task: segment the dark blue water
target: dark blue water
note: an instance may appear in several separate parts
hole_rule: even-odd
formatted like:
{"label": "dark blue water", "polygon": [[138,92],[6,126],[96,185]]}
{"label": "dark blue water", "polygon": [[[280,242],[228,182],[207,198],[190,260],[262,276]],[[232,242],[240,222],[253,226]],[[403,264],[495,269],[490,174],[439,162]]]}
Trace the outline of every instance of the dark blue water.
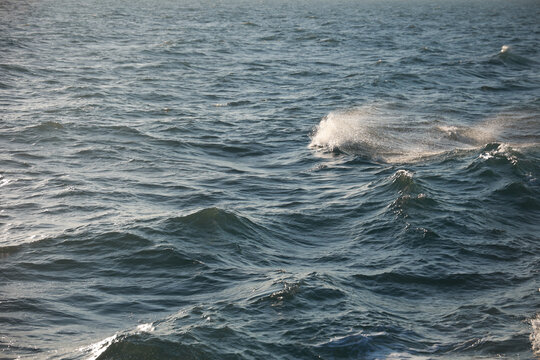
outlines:
{"label": "dark blue water", "polygon": [[321,1],[158,1],[0,0],[0,359],[534,359],[540,357],[540,5],[539,1]]}

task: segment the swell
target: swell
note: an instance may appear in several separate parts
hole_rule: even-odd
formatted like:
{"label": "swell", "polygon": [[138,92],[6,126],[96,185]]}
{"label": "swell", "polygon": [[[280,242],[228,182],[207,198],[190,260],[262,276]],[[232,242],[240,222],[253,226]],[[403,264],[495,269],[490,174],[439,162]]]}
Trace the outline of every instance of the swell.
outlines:
{"label": "swell", "polygon": [[[315,341],[302,341],[302,333],[315,334],[326,329],[320,329],[319,319],[309,319],[309,309],[305,304],[314,304],[318,307],[338,306],[342,308],[345,304],[346,294],[335,286],[335,278],[317,273],[312,273],[298,277],[282,272],[271,272],[261,275],[268,280],[257,285],[250,294],[240,282],[234,290],[226,293],[211,305],[202,304],[184,307],[175,313],[151,323],[142,325],[133,330],[122,331],[92,345],[82,347],[78,350],[95,359],[130,358],[131,354],[144,355],[157,354],[169,358],[213,358],[227,356],[232,356],[240,358],[263,357],[276,359],[292,354],[297,358],[311,358],[318,355],[336,356],[341,353],[361,353],[373,359],[389,350],[383,345],[400,337],[400,330],[388,328],[392,335],[381,332],[377,334],[363,334],[364,340],[359,343],[361,337],[353,336],[344,336],[342,340],[335,337],[326,344]],[[296,316],[271,320],[267,316],[277,312],[294,312]],[[287,329],[287,336],[284,340],[276,331],[285,325]],[[232,317],[237,318],[235,322],[227,321]],[[335,310],[328,310],[332,313],[340,313]]]}
{"label": "swell", "polygon": [[[175,313],[132,330],[124,330],[91,345],[79,348],[78,352],[95,359],[118,359],[158,355],[170,358],[213,358],[227,356],[242,358],[262,357],[278,359],[291,354],[300,359],[309,359],[317,356],[374,359],[380,358],[441,357],[452,357],[478,351],[485,355],[525,348],[529,345],[522,333],[511,337],[492,336],[485,338],[480,332],[463,329],[467,314],[482,323],[494,322],[493,317],[512,318],[503,308],[479,304],[465,305],[457,309],[451,307],[445,308],[439,318],[433,318],[434,323],[426,326],[433,333],[426,338],[421,326],[417,326],[415,331],[411,330],[407,314],[389,313],[387,307],[407,299],[413,303],[440,286],[452,297],[468,291],[467,286],[479,287],[476,291],[485,291],[500,274],[463,274],[444,277],[429,277],[392,273],[343,279],[320,273],[312,273],[301,276],[275,272],[265,274],[266,282],[259,282],[253,289],[256,294],[250,296],[244,282],[236,284],[233,290],[214,294],[218,298],[211,304],[201,304],[185,306]],[[326,309],[323,318],[310,318],[313,309],[307,304],[313,304],[319,310]],[[320,326],[321,321],[339,322],[341,326],[334,328]],[[379,294],[384,295],[386,305],[370,306],[377,303]],[[459,332],[455,337],[444,336],[445,331]],[[443,341],[435,340],[434,333],[441,332]],[[356,291],[343,291],[355,283]],[[370,296],[365,293],[366,285],[373,292]],[[286,328],[285,336],[278,334],[282,328]]]}
{"label": "swell", "polygon": [[[127,322],[121,309],[129,309],[134,312],[160,314],[170,312],[171,306],[177,307],[188,299],[213,295],[226,291],[236,282],[246,281],[250,276],[250,268],[256,268],[269,263],[273,257],[267,249],[270,237],[266,229],[249,219],[234,213],[217,208],[207,208],[187,215],[141,219],[111,231],[102,223],[69,230],[57,235],[18,245],[0,247],[0,256],[3,262],[2,280],[17,279],[17,283],[26,286],[28,290],[15,293],[8,291],[3,301],[10,310],[10,316],[0,317],[0,323],[7,327],[17,323],[18,334],[30,333],[45,324],[54,324],[56,331],[88,321],[87,314],[95,314],[116,327]],[[46,285],[50,292],[39,301],[30,296],[33,288]],[[35,324],[26,314],[32,313],[40,318],[40,324]],[[70,284],[70,294],[61,291],[65,284]],[[13,340],[12,350],[17,349],[17,341]],[[129,351],[129,346],[120,352]]]}
{"label": "swell", "polygon": [[230,237],[237,239],[243,239],[247,240],[260,238],[265,236],[266,229],[256,224],[247,218],[238,215],[231,212],[214,207],[204,209],[191,214],[182,216],[169,218],[164,221],[164,231],[170,234],[188,233],[196,235],[213,236],[217,238]]}
{"label": "swell", "polygon": [[[248,245],[263,246],[271,236],[267,229],[246,218],[231,212],[214,207],[204,209],[187,215],[141,220],[125,225],[123,229],[108,231],[108,227],[102,225],[98,227],[90,225],[72,229],[68,229],[57,235],[43,238],[39,238],[35,241],[16,245],[0,247],[4,256],[20,253],[22,257],[34,254],[47,254],[51,255],[57,253],[56,248],[63,248],[58,253],[58,259],[70,255],[78,258],[93,259],[99,262],[100,256],[112,257],[118,265],[126,261],[125,268],[129,268],[130,261],[137,263],[146,257],[148,268],[159,268],[159,264],[181,265],[185,259],[187,263],[193,263],[179,250],[180,246],[190,249],[196,249],[200,246],[231,246],[235,248],[240,245],[247,248]],[[44,263],[42,267],[46,268],[48,263]],[[51,257],[51,261],[57,257]],[[119,251],[110,252],[115,249]]]}

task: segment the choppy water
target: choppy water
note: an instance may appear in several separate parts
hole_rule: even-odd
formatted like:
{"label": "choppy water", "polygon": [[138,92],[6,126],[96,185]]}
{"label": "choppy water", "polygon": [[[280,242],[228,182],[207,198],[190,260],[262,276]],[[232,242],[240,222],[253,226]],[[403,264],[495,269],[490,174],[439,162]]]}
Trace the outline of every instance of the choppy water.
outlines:
{"label": "choppy water", "polygon": [[532,359],[540,357],[540,141],[540,3],[536,1],[257,1],[157,1],[1,0],[0,13],[0,359],[426,359]]}

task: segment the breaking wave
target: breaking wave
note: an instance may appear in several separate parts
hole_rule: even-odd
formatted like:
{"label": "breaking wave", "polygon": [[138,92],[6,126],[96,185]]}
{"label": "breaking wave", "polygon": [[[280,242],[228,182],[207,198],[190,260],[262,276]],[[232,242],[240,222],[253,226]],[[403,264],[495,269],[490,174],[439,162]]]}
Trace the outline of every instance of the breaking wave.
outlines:
{"label": "breaking wave", "polygon": [[[487,144],[499,141],[506,141],[517,147],[531,144],[522,144],[524,137],[522,133],[527,132],[535,134],[538,130],[537,126],[529,121],[529,117],[521,114],[507,115],[501,115],[473,126],[446,124],[436,121],[429,121],[411,120],[402,115],[385,110],[382,106],[369,105],[347,110],[329,112],[312,131],[309,147],[313,149],[336,154],[343,153],[360,157],[377,162],[392,163],[415,162],[424,158],[436,156],[459,150],[478,150]],[[516,124],[528,126],[527,130],[514,131]],[[536,142],[536,137],[530,137],[526,140]]]}

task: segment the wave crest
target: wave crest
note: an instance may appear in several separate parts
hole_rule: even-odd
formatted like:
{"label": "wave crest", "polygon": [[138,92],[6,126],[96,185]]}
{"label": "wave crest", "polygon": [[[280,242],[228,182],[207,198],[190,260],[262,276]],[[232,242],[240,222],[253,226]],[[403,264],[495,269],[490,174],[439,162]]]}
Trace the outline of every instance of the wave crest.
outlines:
{"label": "wave crest", "polygon": [[213,207],[207,208],[185,216],[177,217],[168,219],[166,226],[169,230],[190,229],[197,232],[208,234],[228,233],[229,234],[242,237],[249,237],[256,234],[259,226],[246,218],[228,211]]}
{"label": "wave crest", "polygon": [[518,54],[512,45],[503,45],[498,53],[490,58],[489,63],[497,65],[501,65],[523,67],[528,67],[537,63],[533,60]]}
{"label": "wave crest", "polygon": [[414,162],[427,158],[438,157],[447,154],[451,156],[457,151],[479,150],[488,144],[500,141],[518,146],[531,138],[523,135],[537,132],[537,125],[531,122],[529,114],[502,114],[471,126],[448,124],[443,124],[439,121],[426,121],[411,119],[406,115],[378,105],[368,105],[348,110],[329,112],[310,133],[311,140],[309,147],[315,150],[337,154],[353,155],[376,162],[393,163],[403,163]]}
{"label": "wave crest", "polygon": [[312,132],[310,148],[322,148],[335,153],[343,152],[351,154],[362,154],[367,157],[372,158],[391,149],[384,146],[384,134],[381,134],[380,129],[377,123],[377,116],[373,108],[365,107],[346,111],[332,112],[325,116]]}

